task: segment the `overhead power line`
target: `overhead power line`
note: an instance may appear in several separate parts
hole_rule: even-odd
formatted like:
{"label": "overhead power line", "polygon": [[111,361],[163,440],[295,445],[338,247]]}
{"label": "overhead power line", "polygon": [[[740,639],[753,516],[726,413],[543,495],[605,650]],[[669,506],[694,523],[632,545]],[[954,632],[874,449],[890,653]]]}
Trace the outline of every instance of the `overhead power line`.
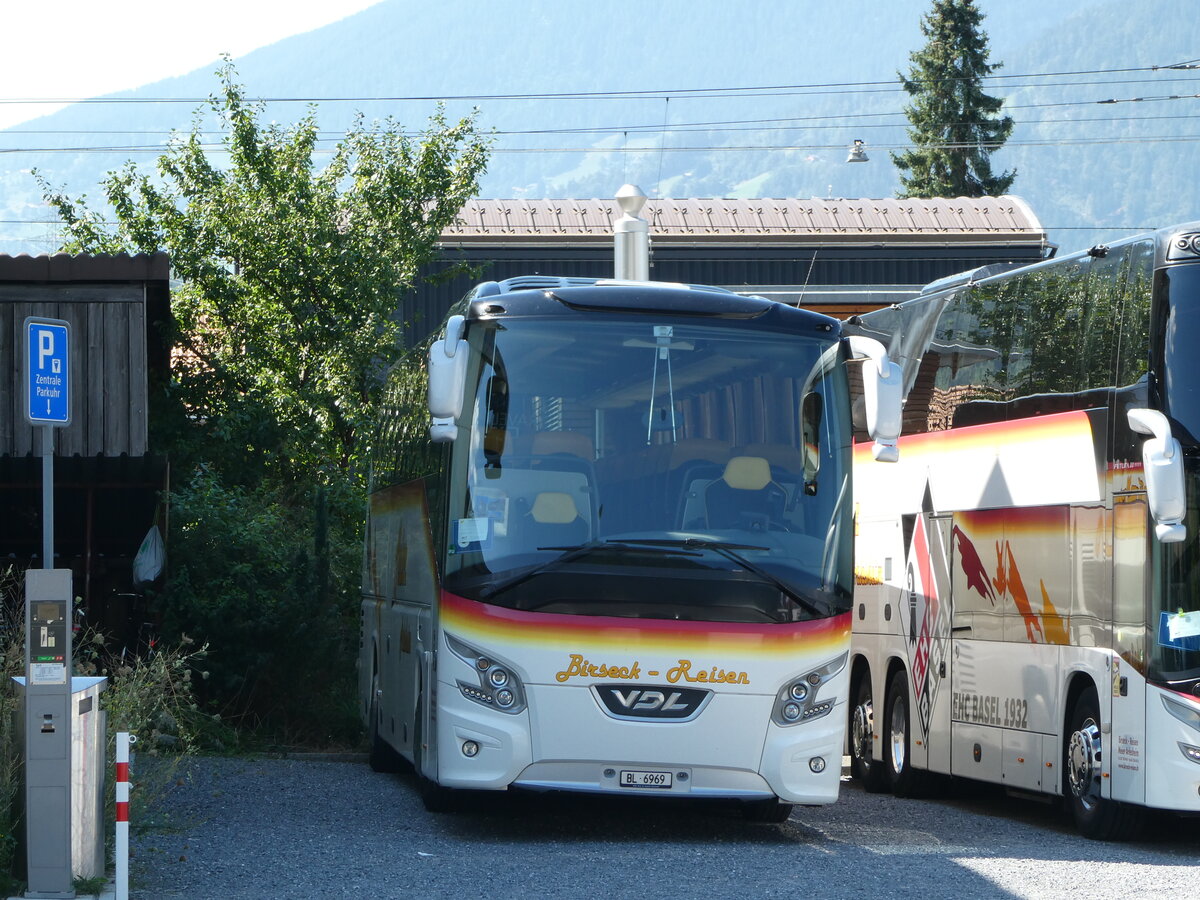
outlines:
{"label": "overhead power line", "polygon": [[[446,95],[336,96],[266,96],[246,99],[251,102],[288,103],[344,103],[467,101],[510,101],[655,98],[666,96],[678,98],[710,98],[823,93],[847,94],[903,91],[897,80],[872,81],[689,88],[487,94],[477,93]],[[0,98],[0,104],[191,104],[206,103],[219,97],[106,97],[30,97]],[[1186,70],[1198,68],[1186,63],[1164,65],[985,76],[981,80],[986,83],[1001,82],[1006,88],[1039,86],[1011,83],[1017,79],[1036,79]],[[1174,78],[1135,79],[1075,82],[1064,82],[1054,86],[1069,86],[1107,84],[1155,83],[1173,80],[1185,80],[1185,75]],[[939,79],[938,83],[961,81],[963,77]]]}
{"label": "overhead power line", "polygon": [[[701,145],[676,146],[610,147],[584,146],[566,147],[495,147],[489,152],[496,154],[568,153],[573,154],[637,154],[665,152],[670,153],[694,152],[703,153],[805,151],[845,151],[844,143],[830,144]],[[981,148],[995,150],[1001,147],[1082,146],[1155,142],[1166,143],[1183,143],[1200,142],[1200,134],[1192,135],[1148,135],[1094,138],[1054,138],[1007,141],[1002,144],[971,141],[920,145],[921,149],[939,148],[948,150]],[[11,148],[0,148],[0,155],[23,153],[161,153],[168,149],[165,144],[133,145]],[[910,143],[874,144],[872,149],[901,151],[915,149],[916,145]],[[224,144],[201,144],[200,149],[210,153],[229,152]],[[312,152],[322,154],[336,152],[334,147],[317,147]],[[321,139],[326,144],[333,139]]]}
{"label": "overhead power line", "polygon": [[[491,134],[504,137],[537,135],[638,134],[650,136],[668,132],[683,134],[740,131],[779,131],[845,129],[857,130],[866,129],[908,127],[909,123],[902,112],[860,113],[852,120],[843,115],[808,116],[716,121],[580,127],[557,129],[526,129],[494,130]],[[0,133],[0,140],[11,135],[34,136],[66,136],[113,135],[179,137],[219,137],[225,133],[218,130],[184,131],[170,130],[69,129],[12,129]],[[1087,123],[1110,123],[1191,119],[1195,116],[1186,115],[1163,115],[1015,120],[1017,125],[1073,125]],[[1042,104],[1013,105],[1004,110],[1039,109],[1200,99],[1200,94],[1152,97],[1122,98]],[[0,152],[50,152],[93,149],[114,152],[109,147],[86,148],[0,148]],[[346,132],[319,130],[319,141],[340,140]],[[423,132],[402,130],[398,134],[417,139]],[[867,122],[863,119],[895,118],[896,122]],[[145,145],[135,145],[132,149],[153,149]],[[152,146],[164,149],[166,142]]]}

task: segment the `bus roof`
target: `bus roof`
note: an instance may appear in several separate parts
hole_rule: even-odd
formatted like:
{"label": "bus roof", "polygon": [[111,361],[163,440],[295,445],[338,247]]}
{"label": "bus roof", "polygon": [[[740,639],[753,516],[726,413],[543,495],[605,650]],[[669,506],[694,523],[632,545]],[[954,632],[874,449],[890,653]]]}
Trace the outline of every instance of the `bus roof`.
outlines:
{"label": "bus roof", "polygon": [[834,334],[841,332],[837,319],[756,295],[743,295],[724,288],[703,285],[535,275],[479,284],[465,298],[471,318],[491,318],[494,314],[553,315],[572,311],[650,313],[681,316],[747,320],[773,314],[785,330],[814,328]]}

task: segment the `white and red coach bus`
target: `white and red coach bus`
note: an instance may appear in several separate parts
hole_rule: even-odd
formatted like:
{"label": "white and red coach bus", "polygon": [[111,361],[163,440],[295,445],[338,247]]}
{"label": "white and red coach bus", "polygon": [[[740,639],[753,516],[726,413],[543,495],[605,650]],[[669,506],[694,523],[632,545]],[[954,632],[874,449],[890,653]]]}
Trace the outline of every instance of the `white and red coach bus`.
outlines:
{"label": "white and red coach bus", "polygon": [[895,467],[855,466],[856,592],[850,672],[850,747],[854,773],[869,789],[914,794],[937,773],[995,782],[1015,791],[1064,796],[1082,833],[1102,839],[1133,834],[1146,807],[1200,813],[1200,299],[1200,223],[1166,229],[1022,268],[985,269],[935,283],[909,302],[848,320],[848,332],[878,338],[903,370],[904,407],[900,463]]}
{"label": "white and red coach bus", "polygon": [[[415,765],[427,806],[443,808],[456,788],[560,790],[740,800],[751,818],[782,820],[794,803],[826,804],[837,798],[844,736],[852,585],[851,448],[847,364],[853,352],[871,353],[866,380],[883,387],[873,405],[885,440],[890,369],[876,341],[847,341],[837,320],[714,288],[532,277],[478,286],[454,308],[439,336],[394,367],[374,456],[364,574],[360,663],[361,711],[370,733],[372,766],[388,769],[402,758]],[[895,391],[892,433],[898,430],[898,395]]]}

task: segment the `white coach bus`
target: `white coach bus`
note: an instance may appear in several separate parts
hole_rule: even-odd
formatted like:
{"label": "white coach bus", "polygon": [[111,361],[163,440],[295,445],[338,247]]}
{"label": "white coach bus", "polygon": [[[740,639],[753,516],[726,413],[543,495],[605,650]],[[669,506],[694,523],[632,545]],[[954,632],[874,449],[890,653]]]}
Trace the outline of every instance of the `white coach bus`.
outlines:
{"label": "white coach bus", "polygon": [[995,782],[1015,791],[1064,796],[1080,831],[1110,840],[1134,833],[1145,809],[1200,811],[1200,222],[1152,233],[1022,268],[983,269],[931,285],[909,302],[848,320],[847,332],[880,339],[903,370],[904,408],[900,463],[883,471],[855,457],[856,581],[849,720],[853,773],[870,790],[914,794],[937,773]]}
{"label": "white coach bus", "polygon": [[[360,667],[361,712],[370,734],[372,767],[387,770],[403,759],[415,766],[427,807],[445,808],[458,788],[560,790],[740,800],[749,818],[783,820],[794,804],[827,804],[837,799],[844,736],[852,583],[851,447],[847,368],[852,349],[837,320],[720,289],[533,277],[480,285],[453,309],[440,335],[394,368],[374,455],[363,586]],[[880,455],[892,454],[899,425],[898,374],[875,341],[856,340],[853,350],[869,353],[867,382],[882,388],[874,407],[887,410],[890,383],[893,415],[879,415]]]}

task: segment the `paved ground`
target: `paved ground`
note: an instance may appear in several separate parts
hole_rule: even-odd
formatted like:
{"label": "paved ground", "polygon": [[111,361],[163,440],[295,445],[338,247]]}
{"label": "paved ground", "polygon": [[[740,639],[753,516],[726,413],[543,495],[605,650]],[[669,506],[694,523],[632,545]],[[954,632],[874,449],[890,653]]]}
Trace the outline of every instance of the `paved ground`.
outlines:
{"label": "paved ground", "polygon": [[867,794],[848,782],[835,806],[797,810],[783,826],[746,823],[734,808],[625,798],[487,794],[462,814],[432,815],[423,810],[410,777],[375,774],[362,763],[272,760],[199,759],[177,779],[159,809],[157,826],[134,837],[135,900],[236,900],[240,898],[541,897],[945,897],[1195,898],[1197,892],[1200,822],[1157,816],[1139,841],[1119,846],[1080,838],[1052,806],[1010,799],[995,790],[961,786],[944,799],[914,801]]}

